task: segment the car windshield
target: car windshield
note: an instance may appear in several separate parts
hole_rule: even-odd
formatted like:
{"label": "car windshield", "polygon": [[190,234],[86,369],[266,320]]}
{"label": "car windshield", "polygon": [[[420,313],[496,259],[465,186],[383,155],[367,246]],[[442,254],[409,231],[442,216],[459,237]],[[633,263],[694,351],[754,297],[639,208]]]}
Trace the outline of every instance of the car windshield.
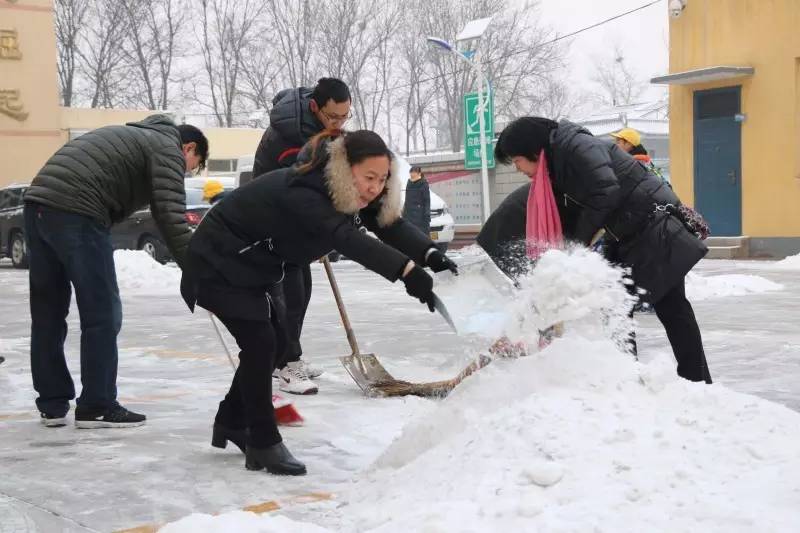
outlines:
{"label": "car windshield", "polygon": [[185,192],[186,192],[186,205],[195,205],[206,204],[208,203],[203,201],[203,193],[202,189],[197,189],[187,188]]}

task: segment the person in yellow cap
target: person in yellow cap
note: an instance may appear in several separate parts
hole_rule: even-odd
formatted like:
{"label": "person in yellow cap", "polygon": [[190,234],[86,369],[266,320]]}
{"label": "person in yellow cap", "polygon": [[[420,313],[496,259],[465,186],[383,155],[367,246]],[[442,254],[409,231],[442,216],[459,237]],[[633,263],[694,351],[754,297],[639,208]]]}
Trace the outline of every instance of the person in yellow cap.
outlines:
{"label": "person in yellow cap", "polygon": [[203,188],[203,200],[208,202],[209,204],[213,205],[225,196],[224,188],[221,182],[215,179],[208,179]]}
{"label": "person in yellow cap", "polygon": [[630,128],[625,128],[617,132],[609,134],[615,139],[615,143],[624,151],[640,162],[664,181],[671,186],[668,179],[664,176],[660,169],[656,167],[647,151],[641,143],[641,135],[637,130]]}
{"label": "person in yellow cap", "polygon": [[631,153],[637,146],[641,145],[641,135],[637,130],[630,128],[625,128],[615,133],[611,133],[611,136],[615,138],[615,142],[621,149],[627,153]]}

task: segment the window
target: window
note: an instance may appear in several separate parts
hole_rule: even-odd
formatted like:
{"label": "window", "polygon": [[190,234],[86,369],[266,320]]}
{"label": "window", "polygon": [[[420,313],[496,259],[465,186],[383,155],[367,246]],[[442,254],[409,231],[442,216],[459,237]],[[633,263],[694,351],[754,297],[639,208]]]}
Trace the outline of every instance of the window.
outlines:
{"label": "window", "polygon": [[237,165],[237,159],[210,159],[207,166],[209,172],[235,172]]}

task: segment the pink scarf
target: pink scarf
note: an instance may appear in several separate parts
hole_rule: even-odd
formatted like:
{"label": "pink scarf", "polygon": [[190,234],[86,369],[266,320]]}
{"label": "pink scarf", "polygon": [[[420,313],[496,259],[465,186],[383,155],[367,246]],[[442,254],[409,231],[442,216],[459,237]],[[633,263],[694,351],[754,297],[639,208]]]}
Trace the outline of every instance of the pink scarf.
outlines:
{"label": "pink scarf", "polygon": [[550,178],[544,150],[539,154],[537,171],[533,179],[527,202],[526,231],[526,251],[529,258],[536,259],[549,249],[560,247],[563,243],[563,236],[562,227]]}

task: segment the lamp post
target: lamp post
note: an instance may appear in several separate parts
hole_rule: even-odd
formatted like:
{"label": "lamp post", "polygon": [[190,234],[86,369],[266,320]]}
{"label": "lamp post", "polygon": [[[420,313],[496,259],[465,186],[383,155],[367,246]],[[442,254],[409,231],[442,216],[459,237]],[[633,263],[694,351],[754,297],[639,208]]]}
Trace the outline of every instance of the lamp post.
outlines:
{"label": "lamp post", "polygon": [[[482,70],[482,65],[480,61],[480,53],[475,50],[471,50],[464,53],[459,52],[452,44],[443,39],[429,36],[426,41],[456,55],[461,60],[465,61],[476,75],[478,82],[478,103],[477,110],[479,126],[481,170],[482,196],[482,206],[483,224],[487,221],[491,211],[488,172],[488,158],[486,150],[486,136],[485,111],[488,105],[490,88]],[[490,24],[492,17],[470,21],[458,35],[456,42],[469,41],[477,42]]]}

